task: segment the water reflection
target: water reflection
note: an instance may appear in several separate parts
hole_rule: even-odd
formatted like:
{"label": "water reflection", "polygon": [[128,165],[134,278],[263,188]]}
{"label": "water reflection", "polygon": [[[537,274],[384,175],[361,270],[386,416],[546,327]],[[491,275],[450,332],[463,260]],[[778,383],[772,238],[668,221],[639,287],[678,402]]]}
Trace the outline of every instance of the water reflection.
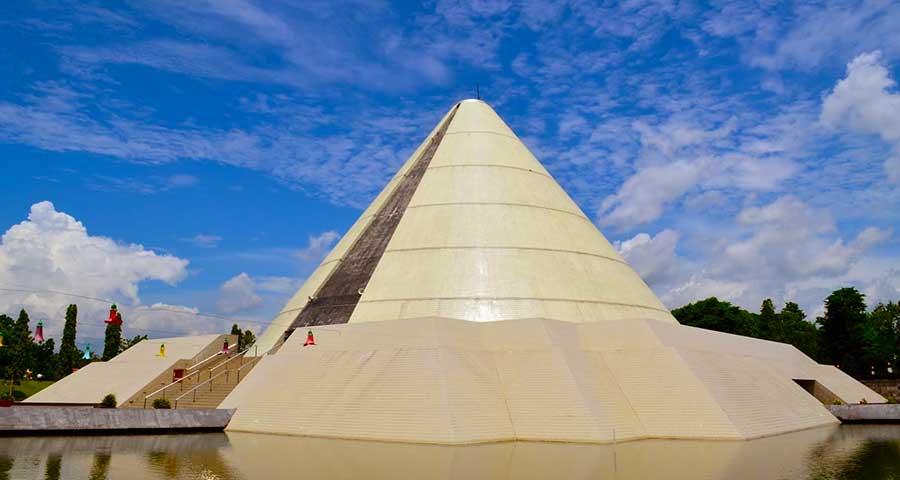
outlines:
{"label": "water reflection", "polygon": [[103,437],[41,437],[0,439],[0,478],[179,479],[369,479],[597,479],[807,479],[811,480],[900,478],[900,426],[834,426],[746,442],[732,441],[719,442],[652,440],[609,445],[587,445],[539,443],[507,443],[452,447],[306,438],[233,433],[216,434]]}
{"label": "water reflection", "polygon": [[0,480],[6,480],[11,478],[9,474],[10,470],[12,469],[13,463],[12,459],[6,456],[0,455]]}
{"label": "water reflection", "polygon": [[102,451],[94,453],[94,459],[89,478],[91,480],[107,480],[107,477],[111,456],[109,452]]}
{"label": "water reflection", "polygon": [[47,458],[45,469],[45,480],[59,480],[61,471],[61,463],[62,457],[58,454],[50,454]]}

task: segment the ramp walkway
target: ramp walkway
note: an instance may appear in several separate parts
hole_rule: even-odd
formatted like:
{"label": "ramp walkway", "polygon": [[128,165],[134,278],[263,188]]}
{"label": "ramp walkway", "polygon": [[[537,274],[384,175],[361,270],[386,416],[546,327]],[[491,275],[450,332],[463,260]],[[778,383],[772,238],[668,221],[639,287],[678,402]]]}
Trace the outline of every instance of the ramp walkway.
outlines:
{"label": "ramp walkway", "polygon": [[[111,360],[106,362],[93,362],[25,400],[23,404],[96,404],[108,393],[115,394],[120,407],[143,407],[145,396],[176,381],[179,376],[183,377],[221,360],[221,352],[224,340],[228,338],[230,345],[236,345],[236,335],[202,335],[196,336],[157,339],[142,341]],[[160,346],[165,344],[165,356],[160,356]]]}

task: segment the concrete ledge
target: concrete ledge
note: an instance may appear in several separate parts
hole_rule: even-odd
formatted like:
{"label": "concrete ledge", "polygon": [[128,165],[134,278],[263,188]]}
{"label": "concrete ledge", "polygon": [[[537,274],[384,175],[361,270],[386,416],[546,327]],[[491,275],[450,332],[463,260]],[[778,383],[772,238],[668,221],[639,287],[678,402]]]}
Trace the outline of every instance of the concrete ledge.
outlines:
{"label": "concrete ledge", "polygon": [[832,414],[843,422],[848,423],[900,423],[900,404],[855,404],[851,405],[828,405],[827,408]]}
{"label": "concrete ledge", "polygon": [[235,410],[191,409],[168,410],[162,409],[120,409],[61,407],[10,407],[0,409],[0,436],[60,434],[71,435],[104,435],[126,433],[161,433],[171,431],[222,431],[231,419]]}

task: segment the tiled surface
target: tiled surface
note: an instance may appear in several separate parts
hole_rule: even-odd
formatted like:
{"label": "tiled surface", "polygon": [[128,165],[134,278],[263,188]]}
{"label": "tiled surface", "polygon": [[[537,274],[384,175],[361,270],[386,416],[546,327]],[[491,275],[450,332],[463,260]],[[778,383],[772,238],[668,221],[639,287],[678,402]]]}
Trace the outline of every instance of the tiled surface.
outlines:
{"label": "tiled surface", "polygon": [[[836,423],[832,416],[785,373],[797,368],[784,364],[812,362],[773,342],[756,343],[749,349],[744,338],[649,320],[628,320],[583,324],[541,318],[480,323],[431,317],[412,319],[356,323],[314,330],[317,346],[302,347],[305,338],[291,337],[277,354],[267,356],[224,402],[222,408],[238,408],[229,430],[380,440],[434,443],[470,443],[513,439],[599,443],[644,438],[745,439]],[[853,396],[863,391],[851,381],[844,385]],[[823,376],[822,383],[836,381]]]}

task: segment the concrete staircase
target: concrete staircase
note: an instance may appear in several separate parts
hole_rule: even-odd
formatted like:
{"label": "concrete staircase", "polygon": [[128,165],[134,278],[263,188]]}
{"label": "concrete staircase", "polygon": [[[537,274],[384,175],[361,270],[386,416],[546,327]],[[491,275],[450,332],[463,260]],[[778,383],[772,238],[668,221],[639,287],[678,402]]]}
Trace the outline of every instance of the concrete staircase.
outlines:
{"label": "concrete staircase", "polygon": [[255,357],[235,356],[210,369],[208,375],[199,376],[199,382],[190,387],[185,387],[184,391],[176,396],[171,400],[172,408],[183,409],[215,409],[248,373],[256,364],[261,357]]}
{"label": "concrete staircase", "polygon": [[223,365],[235,362],[229,362],[234,358],[243,356],[243,352],[237,353],[234,345],[230,354],[217,354],[209,357],[192,366],[185,366],[185,375],[179,380],[173,381],[149,394],[145,395],[144,400],[133,406],[139,408],[152,408],[153,401],[158,398],[163,398],[169,400],[170,404],[174,404],[175,399],[179,396],[212,378],[222,371]]}

